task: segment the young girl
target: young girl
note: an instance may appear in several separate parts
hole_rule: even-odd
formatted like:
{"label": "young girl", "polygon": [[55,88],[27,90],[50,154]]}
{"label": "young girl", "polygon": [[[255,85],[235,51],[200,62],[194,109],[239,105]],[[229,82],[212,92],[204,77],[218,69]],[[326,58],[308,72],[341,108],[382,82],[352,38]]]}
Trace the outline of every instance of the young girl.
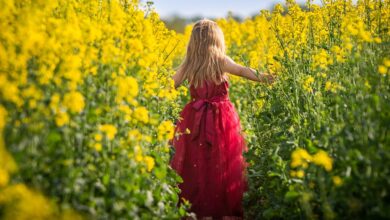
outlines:
{"label": "young girl", "polygon": [[255,81],[264,82],[273,82],[273,76],[263,73],[256,75],[254,69],[239,65],[225,55],[224,37],[222,31],[214,21],[204,19],[197,22],[193,27],[185,59],[173,77],[176,88],[185,80],[188,80],[190,86],[191,102],[186,105],[181,113],[180,118],[175,129],[175,136],[172,141],[175,150],[175,154],[170,162],[171,167],[182,177],[183,182],[178,185],[181,190],[180,200],[186,199],[192,204],[191,209],[200,220],[204,217],[208,219],[243,219],[242,197],[244,192],[248,189],[246,170],[247,164],[242,154],[247,148],[245,141],[241,133],[241,127],[238,115],[228,96],[228,80],[226,72]]}

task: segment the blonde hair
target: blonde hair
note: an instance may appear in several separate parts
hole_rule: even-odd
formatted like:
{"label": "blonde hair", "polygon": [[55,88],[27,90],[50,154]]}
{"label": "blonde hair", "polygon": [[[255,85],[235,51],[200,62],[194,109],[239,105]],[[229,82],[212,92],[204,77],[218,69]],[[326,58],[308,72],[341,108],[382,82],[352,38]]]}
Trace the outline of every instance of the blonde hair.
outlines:
{"label": "blonde hair", "polygon": [[206,19],[198,20],[193,27],[190,39],[187,48],[187,53],[183,63],[179,66],[179,70],[183,72],[183,79],[187,79],[190,85],[194,85],[196,87],[202,84],[204,80],[216,82],[214,83],[219,84],[227,79],[227,77],[222,70],[222,66],[225,59],[225,45],[223,32],[219,27],[216,22]]}

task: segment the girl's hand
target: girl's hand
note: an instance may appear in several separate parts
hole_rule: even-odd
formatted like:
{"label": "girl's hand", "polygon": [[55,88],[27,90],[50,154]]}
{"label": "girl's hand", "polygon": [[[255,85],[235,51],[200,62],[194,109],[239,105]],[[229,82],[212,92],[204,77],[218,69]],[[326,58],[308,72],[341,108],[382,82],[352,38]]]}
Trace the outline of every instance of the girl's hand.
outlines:
{"label": "girl's hand", "polygon": [[260,77],[262,82],[264,83],[271,84],[275,82],[277,77],[277,76],[272,74],[266,73],[261,73],[263,74],[259,74],[259,78]]}

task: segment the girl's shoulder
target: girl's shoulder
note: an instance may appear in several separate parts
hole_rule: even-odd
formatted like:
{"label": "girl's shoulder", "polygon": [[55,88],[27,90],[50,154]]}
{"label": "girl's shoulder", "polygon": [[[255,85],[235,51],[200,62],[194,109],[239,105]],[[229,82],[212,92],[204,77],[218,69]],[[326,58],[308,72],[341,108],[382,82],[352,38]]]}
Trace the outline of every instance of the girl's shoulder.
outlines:
{"label": "girl's shoulder", "polygon": [[234,71],[237,64],[236,63],[230,56],[226,55],[222,58],[221,67],[221,68],[223,72],[231,73],[231,71]]}
{"label": "girl's shoulder", "polygon": [[222,64],[225,65],[229,64],[230,63],[234,63],[234,60],[229,56],[225,54],[221,59],[222,60]]}

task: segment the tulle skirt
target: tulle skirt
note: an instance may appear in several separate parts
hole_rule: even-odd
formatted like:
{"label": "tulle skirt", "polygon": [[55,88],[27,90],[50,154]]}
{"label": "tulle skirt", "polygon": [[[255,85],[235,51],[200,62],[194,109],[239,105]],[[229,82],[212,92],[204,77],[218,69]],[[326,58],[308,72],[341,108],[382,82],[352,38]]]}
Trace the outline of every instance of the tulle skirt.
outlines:
{"label": "tulle skirt", "polygon": [[192,204],[191,209],[199,219],[206,216],[210,216],[214,219],[226,219],[222,216],[230,216],[243,217],[243,211],[242,202],[243,194],[248,188],[246,168],[248,168],[242,153],[247,150],[245,140],[241,132],[240,120],[236,111],[229,99],[223,98],[218,98],[214,100],[199,100],[188,103],[184,108],[177,123],[175,130],[175,136],[172,142],[175,152],[170,163],[171,167],[182,177],[183,182],[178,185],[181,190],[180,199],[184,198]]}

